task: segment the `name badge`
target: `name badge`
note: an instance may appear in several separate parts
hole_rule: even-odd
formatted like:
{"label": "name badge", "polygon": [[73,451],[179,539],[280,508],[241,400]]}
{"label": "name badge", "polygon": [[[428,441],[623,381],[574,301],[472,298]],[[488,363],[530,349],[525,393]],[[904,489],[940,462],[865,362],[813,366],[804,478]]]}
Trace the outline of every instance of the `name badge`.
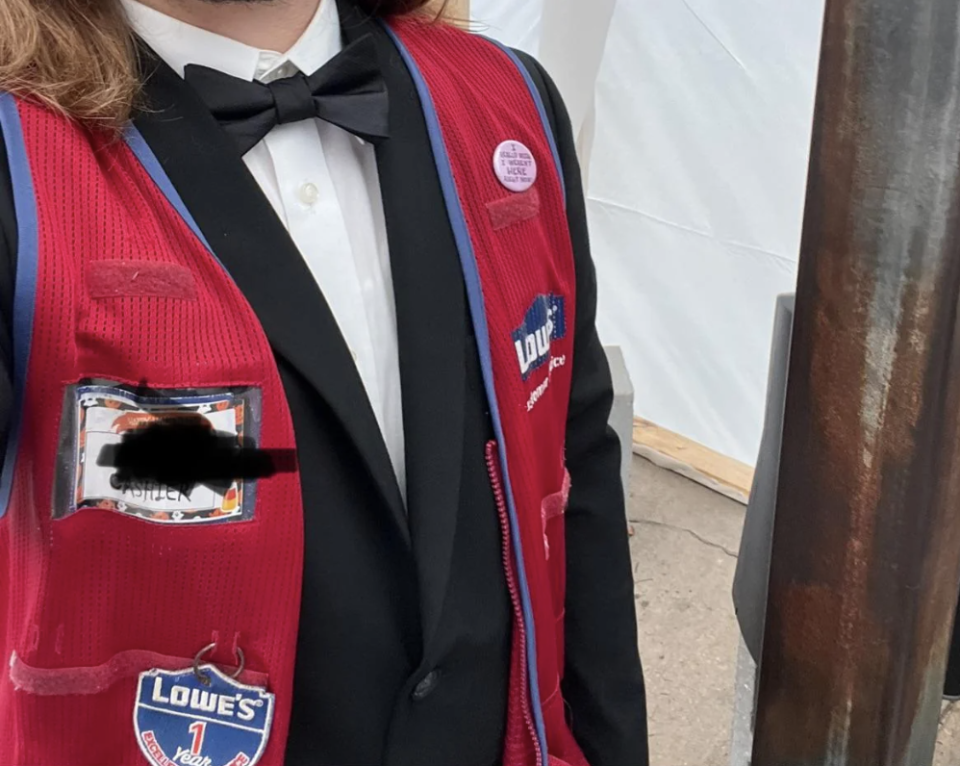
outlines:
{"label": "name badge", "polygon": [[178,671],[151,670],[140,675],[134,714],[135,733],[140,749],[152,766],[254,766],[261,758],[268,742],[273,718],[275,696],[261,688],[237,683],[210,664]]}
{"label": "name badge", "polygon": [[235,437],[239,443],[255,443],[259,435],[260,417],[260,390],[253,388],[201,391],[152,392],[145,394],[115,385],[81,385],[68,389],[61,432],[61,467],[54,499],[54,519],[64,518],[80,511],[95,509],[107,510],[164,524],[198,524],[249,520],[253,518],[255,505],[255,482],[236,479],[221,485],[171,486],[144,479],[123,479],[115,467],[98,464],[98,458],[136,430],[160,423],[187,423],[227,437]]}

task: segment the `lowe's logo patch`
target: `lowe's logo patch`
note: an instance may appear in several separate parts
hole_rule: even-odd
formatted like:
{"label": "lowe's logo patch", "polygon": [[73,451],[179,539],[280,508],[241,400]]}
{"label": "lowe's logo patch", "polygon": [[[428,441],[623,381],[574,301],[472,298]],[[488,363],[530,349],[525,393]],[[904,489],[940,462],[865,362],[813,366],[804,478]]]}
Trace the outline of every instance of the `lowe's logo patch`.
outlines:
{"label": "lowe's logo patch", "polygon": [[523,324],[512,334],[523,380],[526,381],[532,373],[551,360],[551,341],[563,339],[566,335],[565,310],[565,299],[561,296],[550,294],[538,296],[526,313]]}
{"label": "lowe's logo patch", "polygon": [[134,724],[139,747],[151,766],[254,766],[260,760],[268,741],[273,717],[274,695],[260,688],[239,684],[209,664],[196,669],[192,668],[173,672],[154,670],[141,674],[135,703]]}

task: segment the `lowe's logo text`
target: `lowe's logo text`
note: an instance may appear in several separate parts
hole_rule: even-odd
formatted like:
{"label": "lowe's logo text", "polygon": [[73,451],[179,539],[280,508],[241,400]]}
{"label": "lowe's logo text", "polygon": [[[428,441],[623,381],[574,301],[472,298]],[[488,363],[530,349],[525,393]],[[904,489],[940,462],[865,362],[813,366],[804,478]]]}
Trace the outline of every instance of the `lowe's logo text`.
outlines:
{"label": "lowe's logo text", "polygon": [[533,372],[548,362],[551,357],[551,341],[563,339],[566,335],[565,306],[564,297],[552,294],[538,296],[526,314],[523,323],[512,335],[523,380],[526,381]]}

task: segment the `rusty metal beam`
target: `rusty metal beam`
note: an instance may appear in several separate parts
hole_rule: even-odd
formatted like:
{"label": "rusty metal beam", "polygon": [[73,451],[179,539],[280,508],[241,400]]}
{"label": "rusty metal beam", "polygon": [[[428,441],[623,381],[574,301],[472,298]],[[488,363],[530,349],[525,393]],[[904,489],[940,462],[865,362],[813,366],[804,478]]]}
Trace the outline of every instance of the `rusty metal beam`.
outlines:
{"label": "rusty metal beam", "polygon": [[960,151],[960,4],[955,0],[827,0],[801,257],[769,595],[752,766],[929,766],[933,757],[948,643],[960,578],[960,336],[957,307],[960,284],[960,228],[958,186]]}

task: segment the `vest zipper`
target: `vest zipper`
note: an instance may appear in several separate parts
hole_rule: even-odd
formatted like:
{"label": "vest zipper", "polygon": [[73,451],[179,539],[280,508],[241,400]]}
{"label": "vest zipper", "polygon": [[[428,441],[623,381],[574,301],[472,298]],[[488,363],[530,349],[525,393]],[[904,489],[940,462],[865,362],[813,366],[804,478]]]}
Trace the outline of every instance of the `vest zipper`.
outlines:
{"label": "vest zipper", "polygon": [[526,629],[513,559],[511,540],[511,530],[505,493],[500,473],[497,441],[489,441],[486,446],[486,463],[502,530],[502,552],[504,568],[515,620],[520,634],[520,664],[523,670],[521,676],[521,691],[524,720],[536,753],[536,766],[543,766],[543,755],[540,751],[539,741],[531,712],[528,682],[529,674],[527,652]]}

